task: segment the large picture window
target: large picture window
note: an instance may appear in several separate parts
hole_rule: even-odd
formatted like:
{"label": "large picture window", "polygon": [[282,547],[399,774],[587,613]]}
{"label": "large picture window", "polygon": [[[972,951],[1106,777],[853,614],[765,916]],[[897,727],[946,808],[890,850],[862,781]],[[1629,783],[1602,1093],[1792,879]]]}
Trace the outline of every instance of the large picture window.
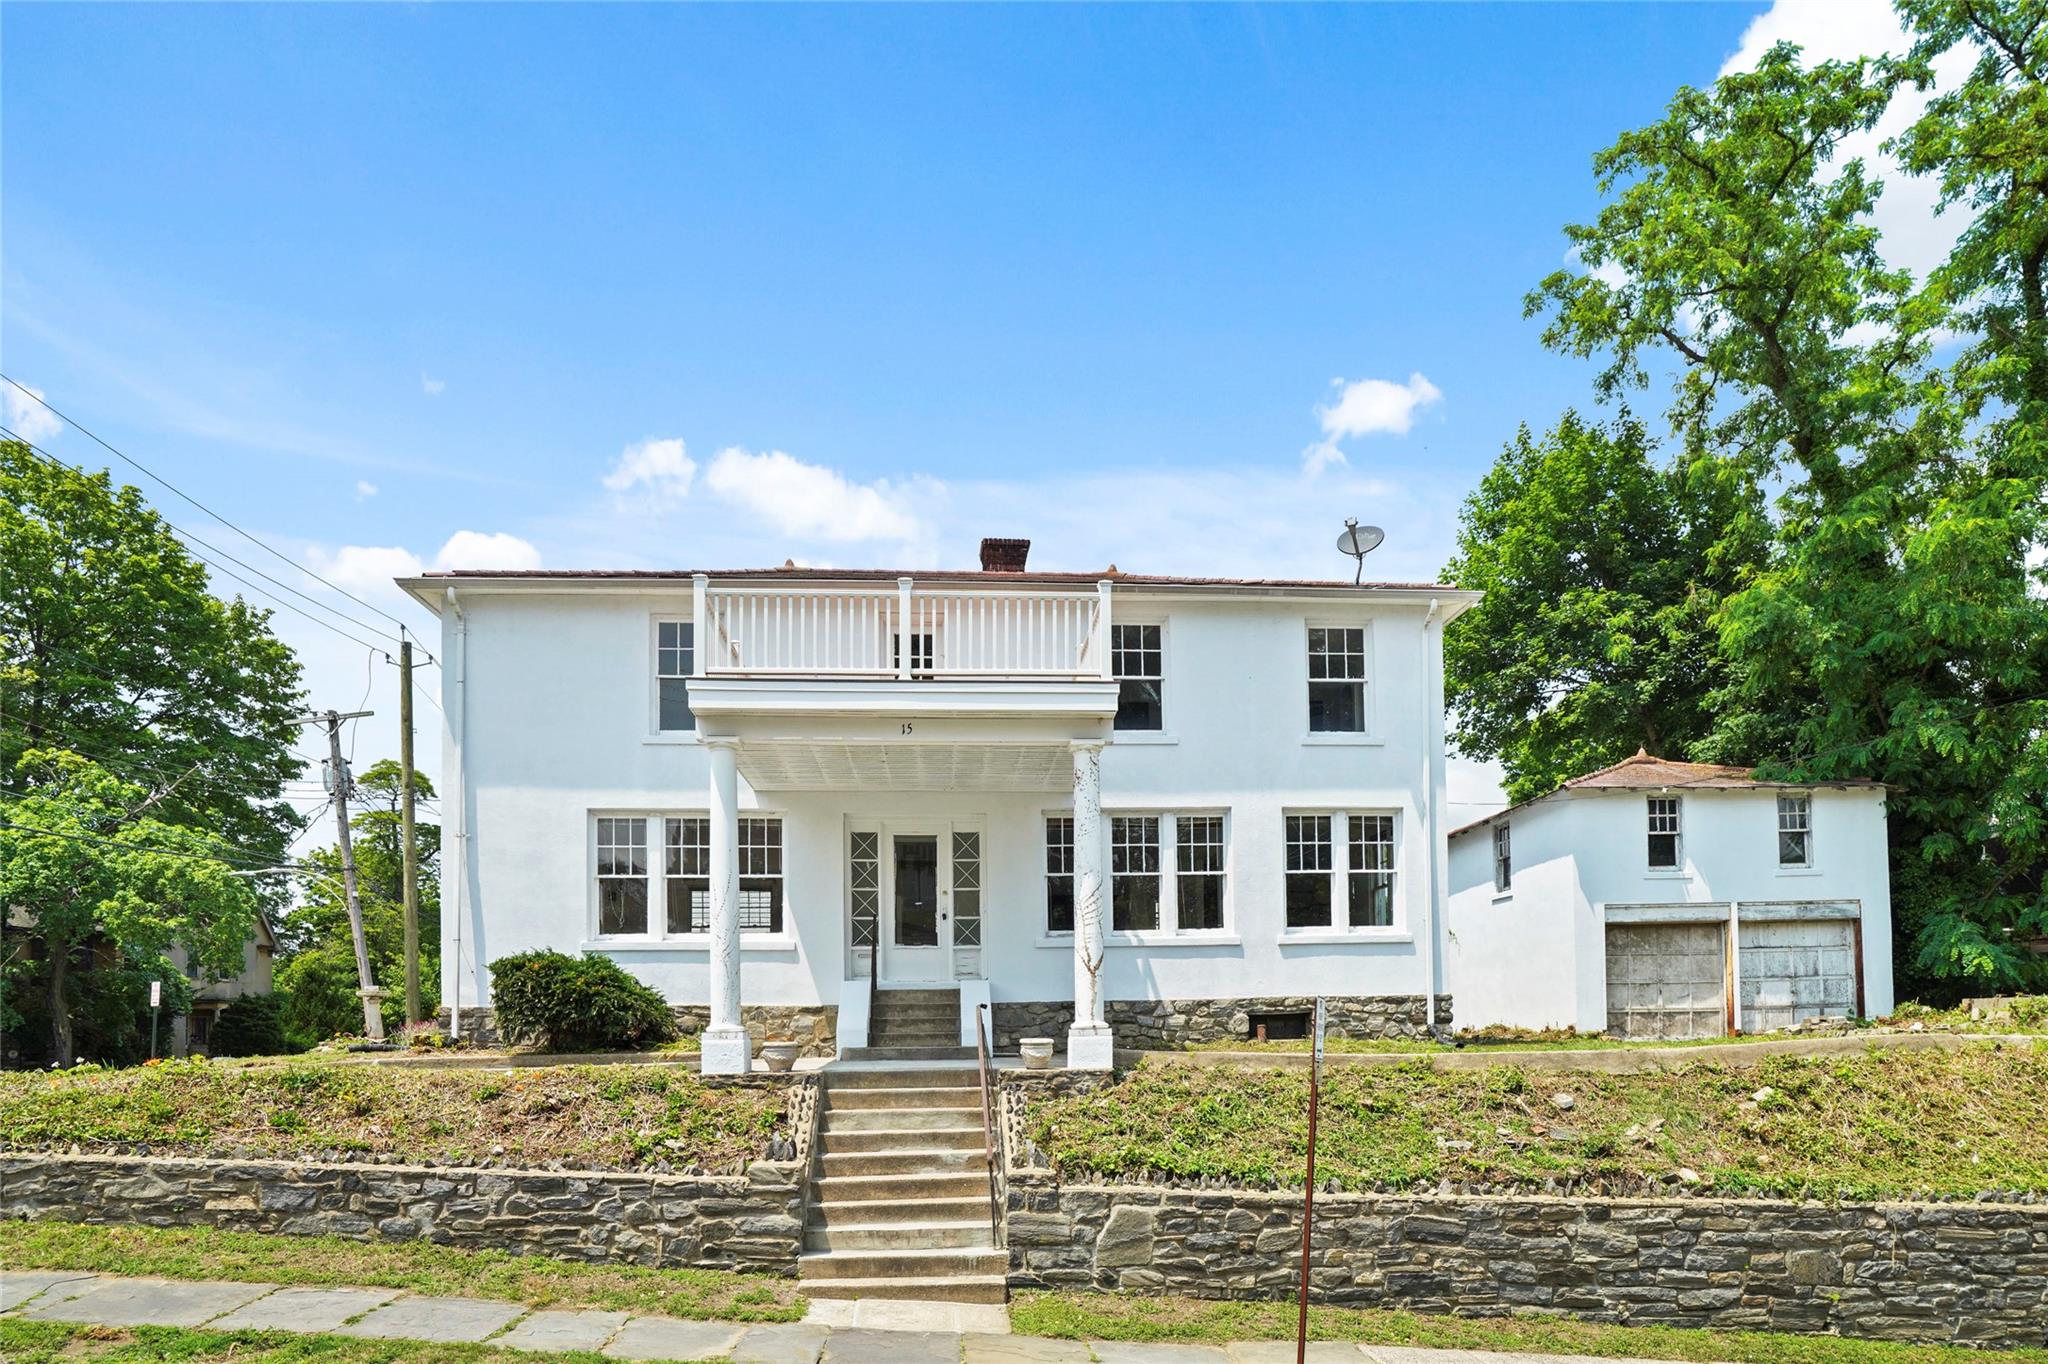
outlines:
{"label": "large picture window", "polygon": [[[1224,813],[1120,812],[1108,816],[1110,933],[1213,934],[1227,928],[1227,819]],[[1074,823],[1071,815],[1053,814],[1045,818],[1046,927],[1049,934],[1074,931],[1076,893]]]}
{"label": "large picture window", "polygon": [[1366,631],[1361,627],[1310,627],[1308,631],[1308,676],[1309,730],[1313,733],[1363,733],[1366,729]]}
{"label": "large picture window", "polygon": [[694,674],[694,643],[692,622],[663,619],[656,625],[656,670],[658,729],[662,731],[694,731],[695,724],[688,697],[688,679]]}
{"label": "large picture window", "polygon": [[[706,935],[710,930],[710,819],[704,813],[608,815],[595,818],[597,936],[661,938]],[[776,934],[784,930],[782,819],[778,816],[749,815],[738,819],[739,924],[743,933]],[[649,858],[649,834],[659,837],[660,859]],[[660,916],[651,922],[650,906],[660,905]]]}
{"label": "large picture window", "polygon": [[1293,930],[1376,930],[1396,927],[1399,842],[1396,815],[1390,812],[1339,812],[1289,812],[1284,815],[1285,858],[1284,885],[1286,928]]}
{"label": "large picture window", "polygon": [[1163,670],[1162,627],[1155,624],[1113,624],[1112,667],[1118,682],[1118,707],[1112,726],[1121,731],[1160,731],[1163,727]]}

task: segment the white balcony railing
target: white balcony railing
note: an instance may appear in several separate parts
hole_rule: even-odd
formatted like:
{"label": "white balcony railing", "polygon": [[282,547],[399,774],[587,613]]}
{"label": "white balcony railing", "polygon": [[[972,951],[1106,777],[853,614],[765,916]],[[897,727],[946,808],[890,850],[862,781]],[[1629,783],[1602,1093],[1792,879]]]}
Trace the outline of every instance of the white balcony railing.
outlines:
{"label": "white balcony railing", "polygon": [[769,586],[697,584],[699,669],[706,676],[808,676],[880,678],[986,678],[1100,679],[1110,677],[1108,584],[1081,590],[1025,590],[954,586],[921,588],[904,578],[894,587]]}

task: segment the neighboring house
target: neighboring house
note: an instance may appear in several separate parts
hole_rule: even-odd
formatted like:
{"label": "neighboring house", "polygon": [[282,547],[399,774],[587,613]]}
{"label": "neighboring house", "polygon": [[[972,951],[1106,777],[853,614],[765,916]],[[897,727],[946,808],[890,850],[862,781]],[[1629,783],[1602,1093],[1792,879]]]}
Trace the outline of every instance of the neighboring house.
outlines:
{"label": "neighboring house", "polygon": [[534,947],[606,953],[678,1005],[704,1010],[704,1069],[735,1071],[764,1033],[816,1025],[845,1049],[888,1041],[870,1013],[869,973],[878,972],[884,1013],[896,988],[926,990],[950,1041],[971,1042],[981,1001],[1006,1046],[1025,1033],[1055,1036],[1075,1067],[1108,1066],[1113,1046],[1301,1028],[1308,996],[1331,996],[1335,1027],[1353,1033],[1420,1031],[1441,988],[1440,916],[1444,870],[1441,628],[1479,596],[1440,586],[1026,572],[1027,540],[984,540],[978,571],[456,572],[400,580],[440,618],[448,821],[443,997],[462,1011],[489,1005],[489,961]]}
{"label": "neighboring house", "polygon": [[182,1057],[193,1051],[208,1052],[212,1027],[222,1011],[235,1000],[248,995],[265,995],[273,992],[273,967],[277,941],[266,916],[259,912],[255,929],[245,944],[242,970],[235,976],[220,980],[203,980],[193,971],[183,947],[172,947],[171,960],[192,982],[194,1001],[190,1016],[171,1020],[171,1055]]}
{"label": "neighboring house", "polygon": [[1877,782],[1779,783],[1756,780],[1750,769],[1669,761],[1639,752],[1634,758],[1565,783],[1559,790],[1451,832],[1447,975],[1464,1026],[1569,1027],[1630,1037],[1687,1038],[1772,1030],[1818,1017],[1884,1015],[1893,1005],[1885,788]]}

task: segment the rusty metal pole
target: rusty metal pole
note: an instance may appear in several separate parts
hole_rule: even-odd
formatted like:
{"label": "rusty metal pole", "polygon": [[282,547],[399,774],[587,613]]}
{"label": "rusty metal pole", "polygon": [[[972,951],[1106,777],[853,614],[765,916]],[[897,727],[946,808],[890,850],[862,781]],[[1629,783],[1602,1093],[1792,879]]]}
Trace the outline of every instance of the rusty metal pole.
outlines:
{"label": "rusty metal pole", "polygon": [[1316,1178],[1316,1147],[1319,1100],[1319,1073],[1324,1041],[1324,1002],[1319,996],[1314,1008],[1308,1117],[1308,1140],[1303,1209],[1303,1221],[1297,1331],[1297,1364],[1305,1364],[1310,1280],[1310,1260],[1313,1196]]}

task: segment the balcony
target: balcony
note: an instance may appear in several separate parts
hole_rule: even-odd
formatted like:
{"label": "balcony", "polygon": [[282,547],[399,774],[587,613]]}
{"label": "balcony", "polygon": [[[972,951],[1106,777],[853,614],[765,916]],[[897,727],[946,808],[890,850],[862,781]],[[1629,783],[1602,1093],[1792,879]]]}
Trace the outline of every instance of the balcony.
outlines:
{"label": "balcony", "polygon": [[784,586],[697,584],[699,676],[708,679],[865,679],[910,682],[1097,682],[1111,679],[1109,584],[1090,589],[919,585],[905,577],[893,586]]}

